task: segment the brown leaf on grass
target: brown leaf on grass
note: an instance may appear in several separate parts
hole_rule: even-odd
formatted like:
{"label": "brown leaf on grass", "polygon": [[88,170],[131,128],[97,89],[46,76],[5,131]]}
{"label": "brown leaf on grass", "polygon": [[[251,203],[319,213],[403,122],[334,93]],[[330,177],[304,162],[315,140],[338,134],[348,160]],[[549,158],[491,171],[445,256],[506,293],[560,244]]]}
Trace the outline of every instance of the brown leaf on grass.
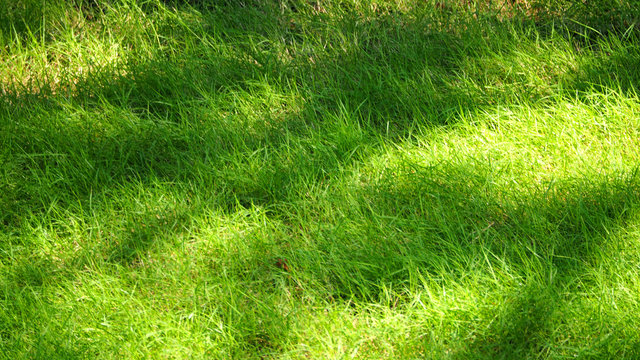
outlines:
{"label": "brown leaf on grass", "polygon": [[289,272],[289,267],[286,260],[287,259],[279,258],[277,260],[276,258],[275,266],[282,270]]}

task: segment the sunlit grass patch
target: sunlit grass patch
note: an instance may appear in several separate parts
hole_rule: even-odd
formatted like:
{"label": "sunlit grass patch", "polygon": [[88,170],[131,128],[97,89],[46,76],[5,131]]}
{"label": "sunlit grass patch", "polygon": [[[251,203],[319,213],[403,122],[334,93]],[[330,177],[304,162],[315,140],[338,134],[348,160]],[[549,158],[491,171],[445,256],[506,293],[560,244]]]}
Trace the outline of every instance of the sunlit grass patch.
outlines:
{"label": "sunlit grass patch", "polygon": [[12,358],[390,358],[637,358],[638,214],[640,203],[640,109],[637,90],[638,38],[630,17],[613,10],[611,26],[560,6],[533,11],[534,2],[508,2],[509,9],[461,2],[369,1],[153,1],[69,2],[37,12],[24,0],[21,7],[0,5],[1,56],[0,89],[0,353]]}

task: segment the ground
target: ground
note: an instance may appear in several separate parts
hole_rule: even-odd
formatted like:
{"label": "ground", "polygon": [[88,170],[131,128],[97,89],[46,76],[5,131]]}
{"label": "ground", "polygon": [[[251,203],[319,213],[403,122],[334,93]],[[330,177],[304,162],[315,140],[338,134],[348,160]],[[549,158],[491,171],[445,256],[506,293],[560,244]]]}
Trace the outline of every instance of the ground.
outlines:
{"label": "ground", "polygon": [[481,6],[471,2],[367,1],[73,1],[46,3],[23,0],[0,6],[0,304],[0,355],[12,358],[398,359],[635,359],[640,357],[640,134],[638,6],[633,2],[604,1],[597,7],[564,6],[562,2],[507,2]]}

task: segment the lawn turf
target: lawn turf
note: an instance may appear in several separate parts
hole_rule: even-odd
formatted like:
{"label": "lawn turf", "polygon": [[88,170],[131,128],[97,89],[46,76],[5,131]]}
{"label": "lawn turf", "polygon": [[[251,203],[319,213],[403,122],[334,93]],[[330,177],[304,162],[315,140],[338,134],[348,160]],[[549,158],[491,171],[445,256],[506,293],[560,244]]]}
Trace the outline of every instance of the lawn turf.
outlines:
{"label": "lawn turf", "polygon": [[638,2],[601,0],[598,6],[571,6],[562,1],[492,2],[372,0],[310,1],[185,1],[135,0],[46,2],[21,0],[0,3],[0,352],[3,358],[81,359],[310,359],[636,359],[640,357],[640,38]]}

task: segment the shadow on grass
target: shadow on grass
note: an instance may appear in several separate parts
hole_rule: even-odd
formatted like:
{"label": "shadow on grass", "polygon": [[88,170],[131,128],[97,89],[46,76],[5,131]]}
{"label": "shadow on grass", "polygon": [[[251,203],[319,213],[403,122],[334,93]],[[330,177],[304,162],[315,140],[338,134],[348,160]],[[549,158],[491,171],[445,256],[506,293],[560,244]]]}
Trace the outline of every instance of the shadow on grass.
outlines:
{"label": "shadow on grass", "polygon": [[[359,150],[379,146],[381,137],[391,141],[408,137],[418,128],[454,125],[459,115],[514,99],[508,95],[464,85],[458,65],[461,59],[478,56],[477,46],[485,41],[481,32],[460,34],[425,29],[425,24],[403,15],[384,15],[370,21],[347,17],[331,25],[340,27],[339,33],[359,41],[344,41],[345,48],[318,54],[293,43],[312,27],[282,16],[265,19],[259,8],[234,8],[237,13],[221,22],[220,13],[208,20],[214,35],[236,40],[261,35],[269,41],[247,42],[241,52],[221,55],[203,48],[201,53],[132,65],[127,75],[105,74],[76,83],[78,91],[71,98],[22,95],[5,99],[0,108],[7,146],[3,154],[5,182],[1,199],[3,233],[21,235],[25,223],[46,215],[53,206],[72,213],[89,212],[131,183],[172,182],[181,193],[196,192],[202,199],[199,205],[185,205],[174,217],[159,217],[151,211],[125,218],[117,242],[99,250],[107,263],[134,266],[156,242],[190,224],[188,218],[200,216],[207,202],[228,212],[255,205],[267,207],[299,201],[306,184],[321,184],[334,178],[359,159]],[[445,167],[438,172],[422,171],[405,187],[393,179],[357,191],[355,208],[339,205],[345,213],[377,223],[321,224],[314,249],[291,251],[293,258],[306,259],[307,267],[295,269],[302,279],[332,290],[325,297],[379,303],[381,287],[406,285],[416,273],[459,279],[483,263],[488,252],[526,277],[527,262],[548,259],[561,279],[577,277],[610,233],[623,226],[628,209],[638,206],[638,180],[636,176],[513,199],[485,189],[469,179],[482,178],[481,169]],[[544,291],[545,282],[535,283],[504,311],[502,322],[489,329],[487,335],[470,344],[470,351],[502,356],[539,353],[549,337],[556,299]],[[585,75],[566,87],[568,95],[595,85],[605,88],[619,84],[616,73],[629,80],[625,90],[637,91],[638,79],[628,65],[638,63],[638,53],[627,47],[628,53],[617,53],[580,70]],[[17,302],[22,289],[38,289],[55,278],[56,268],[25,263],[14,267],[16,279],[7,280],[4,305]],[[283,337],[276,314],[273,327],[253,324],[255,337],[245,340],[257,349],[273,347],[269,339]],[[24,319],[38,319],[37,314],[19,314],[7,328],[21,327]],[[285,46],[291,58],[282,60],[271,46]],[[264,109],[250,110],[270,95],[277,98]],[[341,121],[352,130],[344,134],[332,123]],[[250,261],[265,265],[262,252]],[[22,308],[37,311],[38,306],[27,304]],[[249,321],[241,317],[231,322]],[[341,41],[327,36],[326,41]]]}
{"label": "shadow on grass", "polygon": [[[607,343],[618,342],[629,355],[633,350],[614,322],[591,320],[602,332],[598,338],[586,341],[571,333],[569,322],[586,321],[571,308],[578,303],[567,294],[579,294],[598,284],[588,276],[590,269],[603,268],[602,259],[617,259],[622,255],[609,249],[610,242],[624,230],[640,208],[640,179],[637,172],[600,182],[560,184],[519,196],[506,195],[503,189],[487,189],[481,168],[443,164],[436,169],[417,170],[406,176],[389,176],[387,180],[355,191],[344,201],[335,198],[335,213],[345,214],[345,219],[320,224],[314,244],[308,248],[292,250],[291,257],[297,259],[296,276],[304,284],[324,290],[329,301],[344,301],[355,306],[365,303],[385,304],[391,308],[412,300],[405,298],[406,289],[423,286],[435,291],[448,282],[465,284],[465,278],[493,282],[505,287],[504,303],[481,302],[477,308],[491,308],[487,313],[473,314],[467,321],[480,324],[461,335],[463,340],[450,345],[455,358],[536,358],[542,354],[587,353],[597,356],[610,356]],[[565,342],[566,349],[558,348]]]}
{"label": "shadow on grass", "polygon": [[480,359],[484,358],[501,359],[519,358],[523,359],[536,358],[543,354],[547,354],[552,351],[554,346],[557,342],[557,338],[563,335],[553,334],[562,322],[559,313],[564,305],[562,300],[555,293],[556,289],[552,289],[542,286],[531,286],[513,295],[510,302],[502,305],[502,309],[498,310],[498,317],[488,330],[486,335],[468,344],[466,349],[456,354],[456,358],[464,359],[473,358]]}
{"label": "shadow on grass", "polygon": [[[325,18],[321,13],[308,17],[295,17],[296,12],[281,12],[280,7],[257,2],[243,7],[234,2],[221,2],[217,7],[232,6],[229,15],[219,9],[201,20],[213,35],[245,44],[240,52],[223,55],[204,47],[170,60],[155,60],[131,66],[126,75],[104,73],[78,81],[71,99],[24,94],[5,100],[2,127],[10,135],[11,149],[19,149],[5,171],[12,184],[5,187],[3,204],[8,210],[0,220],[6,225],[15,224],[20,215],[43,211],[52,202],[65,203],[58,195],[67,194],[83,199],[102,192],[100,188],[153,178],[190,182],[203,166],[225,166],[212,158],[227,159],[241,147],[247,153],[266,148],[280,151],[291,138],[310,144],[330,137],[327,122],[347,117],[350,126],[362,125],[365,130],[357,140],[327,156],[344,159],[358,149],[376,143],[379,136],[390,138],[405,138],[422,127],[439,126],[456,123],[458,114],[519,100],[510,90],[496,91],[465,83],[458,67],[461,61],[479,56],[485,43],[483,32],[472,30],[460,33],[434,30],[429,19],[416,20],[411,14],[383,14],[362,20],[358,14],[349,12],[325,25],[340,28],[337,33],[351,39],[347,40],[319,35],[321,41],[343,42],[332,50],[317,54],[305,48],[305,40],[295,40]],[[581,75],[572,83],[563,85],[568,95],[593,86],[622,86],[628,90],[637,91],[637,76],[628,65],[640,61],[637,52],[628,48],[578,70]],[[287,195],[277,189],[295,186],[297,169],[295,164],[287,168],[267,169],[252,191],[242,190],[249,184],[221,184],[227,190],[226,206],[233,207],[239,197],[242,204],[259,203],[264,204],[285,199]],[[295,93],[298,109],[282,102],[283,109],[277,115],[270,109],[261,109],[254,114],[225,104],[245,97],[245,107],[257,106],[263,85],[274,87],[267,95],[284,96]],[[262,122],[259,135],[232,122],[243,123],[243,116]],[[100,117],[106,103],[111,116],[121,118],[119,123]],[[549,93],[533,89],[527,100],[544,98]],[[488,23],[488,28],[496,34],[510,26]],[[35,181],[34,177],[53,172],[49,181]],[[300,158],[317,156],[310,151],[301,151]],[[333,170],[348,164],[334,161]],[[10,120],[34,117],[32,122]],[[290,59],[283,59],[279,54],[283,49]],[[259,43],[247,39],[264,37]],[[52,198],[40,198],[43,194],[54,194]],[[628,81],[620,85],[619,75]]]}
{"label": "shadow on grass", "polygon": [[[290,323],[276,307],[270,307],[268,300],[283,291],[277,282],[289,282],[289,273],[278,270],[271,261],[278,253],[286,256],[296,281],[285,285],[297,297],[309,293],[328,302],[343,302],[358,305],[370,303],[387,304],[392,308],[409,300],[403,298],[404,289],[426,286],[416,279],[425,278],[457,282],[475,276],[489,278],[494,271],[516,277],[512,280],[524,284],[506,296],[507,303],[495,305],[488,315],[497,317],[487,329],[473,329],[478,332],[456,352],[455,358],[509,358],[513,356],[534,357],[561,342],[564,335],[553,331],[563,324],[562,310],[568,305],[562,294],[580,292],[576,284],[589,285],[589,280],[584,278],[585,269],[599,267],[601,249],[622,228],[640,205],[640,180],[636,174],[589,184],[571,184],[517,197],[507,195],[498,189],[486,189],[481,182],[483,169],[452,165],[412,172],[410,183],[402,176],[390,175],[381,181],[333,198],[334,212],[343,214],[345,219],[331,218],[306,226],[317,227],[305,248],[274,245],[244,254],[229,253],[221,255],[224,261],[235,265],[224,269],[224,274],[243,283],[242,289],[228,290],[235,295],[226,299],[229,311],[223,311],[225,324],[243,329],[243,342],[257,353],[278,353]],[[75,268],[41,259],[16,265],[11,279],[5,279],[4,299],[18,308],[13,312],[6,308],[4,314],[18,314],[5,324],[19,327],[23,319],[29,318],[35,332],[45,333],[52,309],[42,292],[62,280],[70,281],[76,277]],[[117,237],[131,240],[132,244],[114,245],[106,261],[135,267],[147,250],[138,242],[161,238],[161,228],[174,225],[158,220],[154,214],[149,214],[149,224],[136,228],[143,234]],[[607,348],[594,346],[589,353],[606,354]],[[221,269],[212,266],[210,275],[219,274]],[[208,306],[199,310],[206,314],[211,311]],[[510,279],[500,278],[495,281],[509,283]],[[296,291],[300,285],[305,289],[301,294]],[[25,292],[33,292],[33,296],[24,296]],[[398,297],[385,299],[390,294]]]}
{"label": "shadow on grass", "polygon": [[[349,49],[335,58],[315,59],[311,64],[305,55],[295,57],[305,62],[297,65],[278,58],[277,51],[244,41],[246,48],[236,53],[220,55],[205,48],[199,49],[200,53],[180,56],[172,60],[154,60],[130,67],[126,76],[108,73],[85,79],[74,85],[77,91],[69,100],[56,96],[22,94],[6,98],[2,109],[2,131],[10,135],[11,153],[6,153],[8,184],[5,189],[3,203],[7,210],[1,220],[7,226],[15,226],[25,214],[43,212],[51,203],[64,204],[77,197],[83,202],[111,187],[134,181],[146,182],[150,177],[189,183],[199,171],[229,168],[229,158],[240,149],[248,154],[265,148],[280,152],[291,139],[312,146],[311,141],[323,141],[329,137],[327,115],[351,117],[349,125],[361,122],[387,134],[391,131],[399,135],[405,133],[414,118],[428,110],[426,123],[440,124],[460,107],[459,100],[473,105],[478,102],[475,95],[454,94],[455,90],[441,86],[435,100],[427,93],[423,100],[415,101],[415,91],[402,84],[408,79],[418,77],[430,60],[429,52],[438,51],[437,63],[446,63],[449,35],[412,33],[384,41],[384,36],[373,35],[377,43]],[[262,174],[245,174],[257,184],[234,177],[239,183],[229,183],[224,174],[216,186],[227,195],[224,206],[233,207],[238,199],[242,204],[275,202],[286,197],[286,189],[295,182],[300,164],[284,167],[274,164],[275,168],[265,167]],[[216,31],[221,31],[224,37],[249,38],[274,29],[271,41],[277,45],[279,36],[292,37],[297,32],[279,17],[262,18],[259,10],[247,6],[220,25],[219,17],[209,20]],[[338,149],[343,154],[325,154],[332,145],[325,142],[314,149],[299,149],[299,160],[322,161],[324,155],[341,158],[363,144],[353,143],[348,148]],[[251,107],[260,107],[260,93],[281,97],[293,93],[302,108],[289,109],[286,101],[267,105],[283,106],[278,114],[270,109],[260,109],[252,115]],[[362,29],[347,30],[364,37],[373,25],[363,25]],[[363,61],[377,65],[366,71],[361,65]],[[244,109],[233,108],[239,99],[245,101]],[[362,136],[359,141],[373,141],[375,136]],[[355,18],[342,25],[355,27]],[[330,166],[334,169],[344,165],[334,161]],[[252,24],[259,28],[244,29]],[[274,88],[264,92],[263,86]],[[447,73],[446,65],[440,69]]]}
{"label": "shadow on grass", "polygon": [[[529,195],[508,195],[501,190],[484,188],[481,170],[473,167],[465,168],[444,165],[436,169],[426,169],[411,174],[412,183],[397,185],[402,179],[379,183],[357,191],[356,199],[344,200],[345,206],[335,205],[350,219],[374,219],[352,223],[353,228],[338,223],[319,234],[319,246],[327,249],[336,244],[342,244],[341,251],[333,255],[341,262],[334,264],[319,264],[317,269],[342,269],[327,281],[341,289],[342,297],[360,294],[375,301],[378,294],[376,284],[394,283],[401,284],[411,277],[408,271],[415,270],[438,277],[448,274],[454,277],[463,276],[475,266],[486,262],[483,251],[505,261],[503,266],[524,271],[532,265],[529,261],[553,264],[560,277],[565,274],[578,275],[582,267],[594,259],[592,253],[599,250],[609,235],[624,227],[627,218],[640,202],[640,180],[634,172],[623,178],[588,184],[553,185],[545,192],[543,188]],[[466,260],[464,263],[446,263],[451,254]],[[354,275],[362,281],[348,281],[341,287],[341,279],[353,279]],[[367,284],[362,291],[356,287],[359,283]],[[357,204],[352,208],[348,208],[348,203]],[[313,249],[323,254],[327,250]],[[362,269],[358,268],[359,263],[366,264]]]}

